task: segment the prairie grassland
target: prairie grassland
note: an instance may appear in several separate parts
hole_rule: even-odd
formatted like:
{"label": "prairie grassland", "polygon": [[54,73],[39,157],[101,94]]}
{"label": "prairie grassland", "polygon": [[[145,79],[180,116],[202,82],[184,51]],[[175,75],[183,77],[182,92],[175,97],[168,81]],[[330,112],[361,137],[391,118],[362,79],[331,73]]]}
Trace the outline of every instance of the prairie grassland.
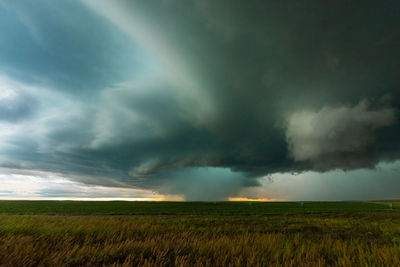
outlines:
{"label": "prairie grassland", "polygon": [[139,265],[144,266],[323,266],[400,266],[400,211],[385,211],[384,212],[277,215],[227,216],[209,215],[121,215],[111,216],[97,215],[77,216],[21,215],[0,215],[0,266],[100,266],[104,265],[123,266]]}
{"label": "prairie grassland", "polygon": [[[279,214],[299,214],[310,213],[333,212],[364,212],[390,210],[387,202],[339,202],[152,202],[106,201],[0,201],[0,214],[51,214],[58,215],[62,214],[67,215],[110,214],[114,215],[118,214],[129,215],[164,215],[168,214],[181,215],[256,215]],[[393,208],[400,208],[400,206],[393,205]]]}

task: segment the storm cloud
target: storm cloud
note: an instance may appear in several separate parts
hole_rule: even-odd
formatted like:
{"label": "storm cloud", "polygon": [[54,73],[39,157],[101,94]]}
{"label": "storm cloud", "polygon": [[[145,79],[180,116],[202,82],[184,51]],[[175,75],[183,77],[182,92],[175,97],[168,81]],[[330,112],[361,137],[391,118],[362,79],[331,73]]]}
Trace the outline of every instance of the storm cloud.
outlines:
{"label": "storm cloud", "polygon": [[289,119],[286,134],[290,155],[297,161],[312,161],[314,169],[321,170],[328,170],[334,168],[353,169],[373,166],[379,162],[379,157],[375,154],[376,146],[376,132],[382,128],[390,126],[396,123],[395,109],[391,108],[372,109],[367,101],[364,100],[354,106],[323,107],[321,110],[315,112],[307,111],[303,111],[292,114]]}
{"label": "storm cloud", "polygon": [[260,178],[271,174],[373,168],[382,162],[392,162],[399,159],[400,145],[400,126],[398,122],[398,110],[400,106],[400,49],[400,3],[396,1],[278,1],[186,1],[182,0],[154,1],[133,1],[77,0],[59,3],[41,0],[32,5],[27,1],[13,2],[0,1],[0,23],[6,26],[0,37],[0,166],[8,172],[30,171],[55,173],[70,180],[95,186],[118,186],[156,191],[160,193],[182,195],[189,200],[221,200],[260,185]]}

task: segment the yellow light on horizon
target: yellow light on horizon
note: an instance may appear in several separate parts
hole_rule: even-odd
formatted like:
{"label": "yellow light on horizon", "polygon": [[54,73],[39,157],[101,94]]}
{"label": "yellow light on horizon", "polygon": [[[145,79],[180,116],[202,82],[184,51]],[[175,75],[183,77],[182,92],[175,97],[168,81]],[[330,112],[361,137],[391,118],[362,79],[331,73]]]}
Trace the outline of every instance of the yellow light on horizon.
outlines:
{"label": "yellow light on horizon", "polygon": [[153,198],[152,201],[184,201],[184,198],[181,196],[173,196],[167,195],[169,196],[165,196],[157,198]]}
{"label": "yellow light on horizon", "polygon": [[228,198],[228,201],[246,201],[263,202],[271,202],[286,201],[285,199],[269,198],[255,198],[255,199],[244,197],[232,197]]}

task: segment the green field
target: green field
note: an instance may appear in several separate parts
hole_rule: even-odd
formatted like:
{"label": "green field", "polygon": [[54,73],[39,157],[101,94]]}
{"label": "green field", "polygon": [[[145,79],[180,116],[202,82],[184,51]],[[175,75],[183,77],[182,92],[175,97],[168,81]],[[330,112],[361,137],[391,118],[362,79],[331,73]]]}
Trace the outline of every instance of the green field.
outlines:
{"label": "green field", "polygon": [[392,208],[384,201],[375,203],[359,202],[286,202],[279,203],[211,202],[86,202],[58,201],[0,201],[0,266],[181,266],[384,266],[400,266],[400,203],[392,201]]}
{"label": "green field", "polygon": [[[0,214],[69,214],[83,215],[92,214],[123,215],[257,215],[280,214],[297,214],[310,213],[333,212],[365,212],[390,210],[390,207],[384,202],[375,203],[373,202],[139,202],[117,201],[0,201]],[[400,208],[400,206],[393,205],[393,209]]]}

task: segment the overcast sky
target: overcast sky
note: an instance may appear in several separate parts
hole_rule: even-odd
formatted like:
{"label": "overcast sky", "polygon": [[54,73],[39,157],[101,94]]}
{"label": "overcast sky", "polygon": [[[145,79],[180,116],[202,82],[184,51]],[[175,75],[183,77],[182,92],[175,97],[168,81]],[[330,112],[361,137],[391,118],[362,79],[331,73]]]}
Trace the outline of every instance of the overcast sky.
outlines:
{"label": "overcast sky", "polygon": [[117,199],[225,200],[235,198],[286,200],[312,200],[385,199],[400,198],[400,126],[399,122],[400,90],[400,2],[396,0],[381,1],[309,0],[304,1],[180,0],[126,0],[14,1],[0,0],[0,198]]}

